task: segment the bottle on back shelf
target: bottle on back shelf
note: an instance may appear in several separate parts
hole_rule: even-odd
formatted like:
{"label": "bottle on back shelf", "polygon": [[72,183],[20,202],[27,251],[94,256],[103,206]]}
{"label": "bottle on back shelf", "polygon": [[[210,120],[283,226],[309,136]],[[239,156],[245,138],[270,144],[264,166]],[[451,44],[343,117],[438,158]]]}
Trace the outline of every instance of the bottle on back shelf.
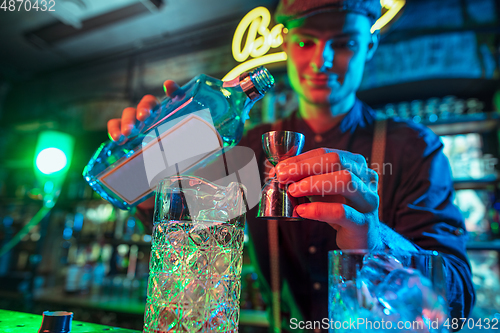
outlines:
{"label": "bottle on back shelf", "polygon": [[240,141],[243,133],[244,123],[253,104],[274,86],[274,79],[265,68],[261,67],[249,72],[241,74],[238,78],[224,82],[202,74],[194,78],[176,92],[174,96],[165,99],[153,110],[151,115],[145,122],[136,124],[138,136],[122,144],[110,141],[102,144],[83,171],[83,176],[93,189],[105,199],[121,209],[129,209],[150,197],[157,183],[166,177],[190,170],[196,165],[224,149],[234,146]]}
{"label": "bottle on back shelf", "polygon": [[80,285],[79,283],[80,277],[80,267],[75,263],[71,263],[67,268],[64,290],[66,294],[76,294],[81,290],[79,289]]}

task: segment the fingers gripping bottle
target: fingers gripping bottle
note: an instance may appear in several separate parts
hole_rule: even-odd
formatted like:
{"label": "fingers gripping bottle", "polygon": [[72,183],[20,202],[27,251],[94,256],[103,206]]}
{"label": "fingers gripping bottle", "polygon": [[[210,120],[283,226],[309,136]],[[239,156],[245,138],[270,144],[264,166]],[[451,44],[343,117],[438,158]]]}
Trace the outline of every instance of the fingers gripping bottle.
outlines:
{"label": "fingers gripping bottle", "polygon": [[261,67],[243,74],[233,80],[224,82],[202,74],[194,78],[176,92],[174,96],[166,98],[152,110],[151,116],[144,122],[136,124],[138,135],[123,144],[119,142],[110,141],[103,143],[90,160],[83,172],[84,178],[94,190],[111,203],[122,209],[130,209],[153,195],[155,186],[164,178],[187,171],[216,152],[236,145],[242,137],[244,124],[254,103],[273,87],[274,79],[267,69]]}

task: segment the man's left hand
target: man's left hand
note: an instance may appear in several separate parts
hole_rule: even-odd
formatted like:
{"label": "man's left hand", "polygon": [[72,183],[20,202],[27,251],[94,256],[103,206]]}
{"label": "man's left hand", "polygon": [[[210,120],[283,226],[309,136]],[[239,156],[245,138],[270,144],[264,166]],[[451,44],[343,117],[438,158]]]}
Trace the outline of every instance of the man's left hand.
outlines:
{"label": "man's left hand", "polygon": [[319,148],[288,159],[278,164],[275,168],[278,180],[289,185],[288,189],[290,194],[295,197],[308,197],[311,202],[296,206],[296,213],[301,217],[308,219],[322,221],[327,223],[337,230],[337,244],[340,249],[380,249],[384,247],[380,232],[381,223],[378,217],[379,197],[377,193],[378,175],[374,170],[368,168],[365,158],[361,155],[339,150],[324,148]]}

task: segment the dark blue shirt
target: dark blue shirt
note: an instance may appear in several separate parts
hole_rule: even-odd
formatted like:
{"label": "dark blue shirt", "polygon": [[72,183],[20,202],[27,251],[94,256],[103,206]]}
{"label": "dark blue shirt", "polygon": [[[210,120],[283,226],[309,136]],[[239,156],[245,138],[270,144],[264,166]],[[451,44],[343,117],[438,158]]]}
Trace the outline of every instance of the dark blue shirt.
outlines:
{"label": "dark blue shirt", "polygon": [[[466,237],[464,221],[458,209],[453,203],[454,190],[449,163],[442,150],[443,146],[439,138],[429,129],[421,125],[397,119],[389,119],[387,125],[387,141],[384,163],[390,163],[392,170],[386,170],[383,180],[383,215],[382,222],[415,244],[417,248],[439,251],[443,256],[447,283],[447,297],[452,318],[463,318],[468,316],[474,303],[474,293],[466,250]],[[326,223],[309,220],[298,222],[279,221],[279,241],[280,283],[282,291],[282,322],[285,328],[291,319],[301,315],[303,320],[320,321],[328,316],[328,262],[327,257],[328,251],[338,249],[336,242],[336,231]],[[296,111],[282,122],[281,129],[299,132],[306,136],[303,152],[322,147],[344,150],[370,157],[373,143],[375,112],[358,99],[352,109],[332,130],[317,136]],[[263,279],[261,288],[270,303],[270,276],[267,222],[255,218],[258,206],[247,213],[248,228],[252,242],[252,255],[257,263],[257,268]],[[261,147],[261,135],[273,129],[270,124],[263,124],[249,131],[239,144],[253,149],[261,168],[261,179],[263,179],[265,157]]]}

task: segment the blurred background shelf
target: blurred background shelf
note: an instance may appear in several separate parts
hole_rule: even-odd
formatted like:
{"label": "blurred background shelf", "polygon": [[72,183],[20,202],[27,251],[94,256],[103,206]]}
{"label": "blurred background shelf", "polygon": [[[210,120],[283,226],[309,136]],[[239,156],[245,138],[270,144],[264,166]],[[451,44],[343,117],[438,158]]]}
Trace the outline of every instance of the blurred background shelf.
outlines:
{"label": "blurred background shelf", "polygon": [[[498,88],[498,82],[488,79],[459,77],[461,78],[433,78],[417,80],[412,80],[408,82],[397,82],[399,83],[359,91],[357,95],[360,99],[369,105],[375,107],[389,103],[396,103],[418,99],[424,100],[439,96],[445,96],[452,95],[463,99],[472,98],[478,98],[482,100],[488,100],[495,92]],[[486,104],[486,109],[490,106]]]}
{"label": "blurred background shelf", "polygon": [[140,315],[144,315],[145,303],[138,300],[133,300],[128,298],[95,296],[89,295],[69,295],[63,292],[62,288],[45,288],[44,290],[34,296],[34,301],[47,304],[56,304],[62,306],[76,306],[107,311],[115,311],[125,313]]}
{"label": "blurred background shelf", "polygon": [[476,241],[468,242],[467,247],[468,250],[489,250],[500,251],[500,240],[495,240],[491,241]]}
{"label": "blurred background shelf", "polygon": [[494,187],[500,182],[500,179],[497,177],[487,177],[489,178],[477,179],[454,179],[454,182],[453,180],[455,190],[472,189],[486,189]]}
{"label": "blurred background shelf", "polygon": [[490,112],[489,113],[485,113],[465,115],[452,119],[437,121],[433,123],[427,122],[422,123],[427,126],[437,135],[453,135],[471,133],[483,133],[499,129],[500,119],[499,114]]}

